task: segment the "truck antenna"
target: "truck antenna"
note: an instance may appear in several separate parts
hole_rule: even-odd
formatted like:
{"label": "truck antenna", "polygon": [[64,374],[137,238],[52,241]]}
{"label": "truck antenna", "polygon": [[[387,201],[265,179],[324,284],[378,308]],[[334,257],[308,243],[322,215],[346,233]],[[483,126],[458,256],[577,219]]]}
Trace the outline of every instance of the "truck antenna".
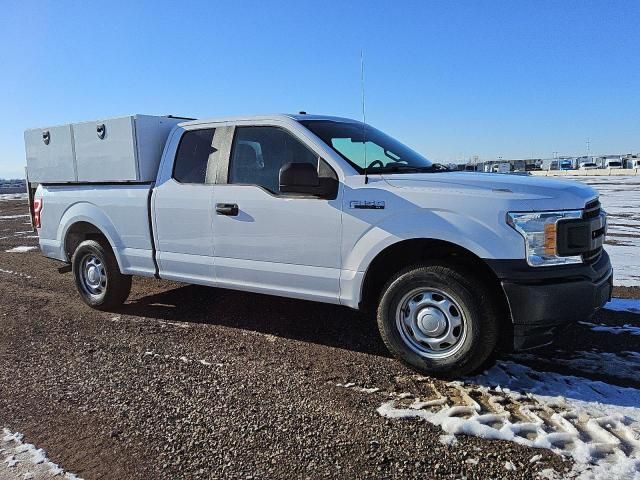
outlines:
{"label": "truck antenna", "polygon": [[360,53],[361,79],[361,95],[362,111],[363,137],[364,159],[364,183],[368,184],[367,166],[367,161],[366,128],[366,120],[365,99],[365,95],[364,64],[364,57],[362,48]]}

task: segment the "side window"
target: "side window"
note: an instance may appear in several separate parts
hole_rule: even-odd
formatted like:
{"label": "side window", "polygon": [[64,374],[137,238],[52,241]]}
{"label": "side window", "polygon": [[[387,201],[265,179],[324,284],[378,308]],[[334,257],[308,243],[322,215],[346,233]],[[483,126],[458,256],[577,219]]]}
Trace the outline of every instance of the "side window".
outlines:
{"label": "side window", "polygon": [[191,130],[184,133],[179,144],[174,163],[173,178],[181,183],[194,184],[204,184],[206,177],[207,167],[210,155],[213,153],[212,142],[215,129],[202,129],[200,130]]}
{"label": "side window", "polygon": [[237,127],[231,156],[229,176],[229,183],[258,185],[274,193],[279,193],[279,171],[283,165],[290,162],[303,163],[310,163],[318,167],[318,156],[292,135],[280,127]]}

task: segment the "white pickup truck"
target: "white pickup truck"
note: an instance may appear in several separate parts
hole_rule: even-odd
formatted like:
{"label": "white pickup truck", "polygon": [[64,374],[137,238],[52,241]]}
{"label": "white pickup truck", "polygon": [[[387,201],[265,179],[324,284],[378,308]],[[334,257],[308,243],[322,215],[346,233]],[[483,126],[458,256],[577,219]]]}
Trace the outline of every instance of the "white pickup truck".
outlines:
{"label": "white pickup truck", "polygon": [[376,312],[379,331],[390,352],[421,373],[449,376],[468,374],[485,365],[498,348],[525,349],[549,343],[563,325],[591,317],[611,296],[612,269],[603,245],[607,221],[595,190],[582,184],[521,176],[449,171],[382,132],[360,122],[343,118],[301,114],[239,117],[189,121],[168,117],[137,116],[29,130],[25,134],[29,182],[38,185],[32,204],[33,216],[43,254],[71,265],[80,297],[93,308],[114,309],[127,300],[134,275],[331,303]]}

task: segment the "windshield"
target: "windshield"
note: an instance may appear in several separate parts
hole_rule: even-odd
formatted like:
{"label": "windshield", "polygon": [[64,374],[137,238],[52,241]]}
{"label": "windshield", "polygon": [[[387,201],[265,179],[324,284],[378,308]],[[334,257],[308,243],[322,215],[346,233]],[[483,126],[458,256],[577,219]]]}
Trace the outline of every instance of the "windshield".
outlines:
{"label": "windshield", "polygon": [[395,172],[402,173],[443,171],[447,168],[434,163],[393,138],[370,126],[359,122],[344,122],[325,120],[304,120],[299,122],[310,130],[347,161],[360,173],[364,173],[365,163],[368,173],[374,173]]}

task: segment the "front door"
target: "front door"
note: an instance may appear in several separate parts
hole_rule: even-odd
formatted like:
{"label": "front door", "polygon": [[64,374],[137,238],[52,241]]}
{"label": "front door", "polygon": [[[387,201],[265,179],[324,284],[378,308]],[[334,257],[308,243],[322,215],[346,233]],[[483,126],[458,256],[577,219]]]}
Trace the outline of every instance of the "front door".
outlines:
{"label": "front door", "polygon": [[213,221],[216,282],[221,286],[266,293],[338,303],[339,299],[341,223],[341,193],[336,186],[335,198],[328,198],[283,194],[279,190],[279,170],[288,162],[298,163],[307,162],[316,165],[322,181],[337,183],[337,176],[328,164],[289,131],[276,126],[237,126],[235,130],[229,161],[227,183],[216,184],[214,191],[214,216]]}

